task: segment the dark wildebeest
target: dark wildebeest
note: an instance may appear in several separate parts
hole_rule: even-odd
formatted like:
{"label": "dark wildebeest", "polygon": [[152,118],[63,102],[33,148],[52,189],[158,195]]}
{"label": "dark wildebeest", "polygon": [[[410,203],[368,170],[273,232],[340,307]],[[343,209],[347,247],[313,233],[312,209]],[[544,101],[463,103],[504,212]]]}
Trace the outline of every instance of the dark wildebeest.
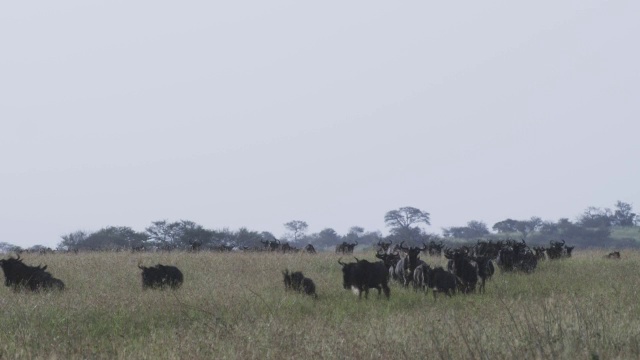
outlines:
{"label": "dark wildebeest", "polygon": [[475,288],[478,280],[478,267],[476,263],[471,261],[467,254],[467,250],[461,249],[450,251],[446,251],[445,256],[449,261],[447,265],[448,269],[459,279],[460,291],[463,293],[475,292]]}
{"label": "dark wildebeest", "polygon": [[621,259],[621,256],[619,251],[614,251],[616,252],[612,252],[606,255],[605,254],[605,258],[612,259]]}
{"label": "dark wildebeest", "polygon": [[457,285],[458,285],[458,280],[455,275],[445,270],[441,267],[437,267],[431,270],[428,266],[424,269],[425,273],[425,277],[426,287],[432,289],[435,302],[437,292],[442,292],[451,298],[451,295],[455,294]]}
{"label": "dark wildebeest", "polygon": [[309,245],[305,246],[305,251],[310,254],[316,254],[316,251],[313,245],[311,244],[307,244]]}
{"label": "dark wildebeest", "polygon": [[149,288],[158,288],[163,289],[168,286],[173,289],[179,288],[183,282],[183,274],[178,268],[174,266],[159,264],[153,267],[146,267],[139,265],[138,266],[142,271],[142,284],[143,290]]}
{"label": "dark wildebeest", "polygon": [[317,299],[316,289],[314,282],[310,278],[306,278],[301,271],[289,273],[288,269],[282,272],[285,288],[285,290],[294,290],[298,292],[303,292],[307,295],[312,296]]}
{"label": "dark wildebeest", "polygon": [[495,273],[495,269],[492,261],[490,257],[486,256],[478,256],[476,257],[468,257],[472,260],[476,262],[478,269],[478,275],[481,280],[481,285],[480,283],[479,291],[483,293],[485,292],[485,284],[486,280],[490,280],[494,273]]}
{"label": "dark wildebeest", "polygon": [[44,290],[64,290],[65,286],[61,280],[53,277],[49,272],[45,271],[48,266],[29,266],[23,263],[18,254],[18,258],[0,259],[0,267],[2,267],[5,277],[5,286],[10,287],[15,291],[26,289],[33,291]]}
{"label": "dark wildebeest", "polygon": [[368,298],[368,293],[370,288],[377,288],[379,297],[383,291],[388,300],[390,296],[390,289],[388,285],[388,280],[389,274],[382,261],[372,263],[366,260],[358,260],[357,258],[355,263],[342,263],[340,258],[337,262],[342,265],[343,279],[343,285],[344,289],[351,289],[358,294],[360,299],[363,291],[365,294],[365,298]]}
{"label": "dark wildebeest", "polygon": [[406,248],[402,247],[400,248],[408,254],[403,258],[396,264],[395,271],[396,278],[403,283],[404,287],[408,287],[410,283],[414,280],[413,272],[417,266],[424,263],[424,261],[420,260],[419,257],[420,252],[423,251],[428,247],[424,244],[423,248],[418,247],[414,247]]}
{"label": "dark wildebeest", "polygon": [[569,247],[565,245],[565,240],[558,242],[551,240],[550,242],[550,246],[547,250],[547,256],[551,259],[556,259],[567,258],[571,257],[573,249],[576,247],[574,246]]}
{"label": "dark wildebeest", "polygon": [[337,244],[335,248],[335,252],[344,254],[346,252],[346,248],[348,245],[344,240],[341,244]]}
{"label": "dark wildebeest", "polygon": [[344,251],[345,254],[353,254],[354,249],[358,244],[357,240],[355,243],[346,243],[346,245]]}
{"label": "dark wildebeest", "polygon": [[396,279],[395,270],[395,268],[397,264],[400,260],[400,258],[399,254],[395,253],[386,253],[378,252],[375,256],[379,259],[383,261],[384,266],[388,269],[389,274],[392,279]]}
{"label": "dark wildebeest", "polygon": [[274,238],[274,240],[260,240],[260,241],[263,245],[265,250],[270,251],[276,251],[280,248],[281,244],[279,240]]}

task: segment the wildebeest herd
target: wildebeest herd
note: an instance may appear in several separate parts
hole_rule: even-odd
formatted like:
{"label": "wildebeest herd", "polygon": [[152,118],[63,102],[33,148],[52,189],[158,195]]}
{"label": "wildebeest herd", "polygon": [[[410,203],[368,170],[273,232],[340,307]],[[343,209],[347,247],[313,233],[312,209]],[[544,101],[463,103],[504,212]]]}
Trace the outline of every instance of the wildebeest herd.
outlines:
{"label": "wildebeest herd", "polygon": [[[424,243],[420,246],[405,246],[403,242],[394,246],[389,242],[379,242],[375,256],[379,261],[354,258],[356,262],[343,262],[341,257],[338,262],[342,268],[343,288],[357,293],[360,299],[363,292],[366,299],[370,289],[376,289],[379,297],[383,294],[388,300],[390,297],[389,281],[396,281],[401,287],[408,288],[411,284],[414,290],[426,292],[430,289],[435,299],[438,292],[450,296],[459,293],[466,294],[485,291],[486,281],[490,280],[495,271],[494,264],[504,272],[518,271],[529,274],[536,269],[538,262],[547,259],[551,260],[571,257],[573,248],[562,242],[551,241],[549,247],[529,247],[524,240],[500,240],[498,241],[479,241],[473,246],[467,245],[454,248],[445,247],[443,243]],[[5,285],[15,291],[65,290],[65,285],[63,281],[52,276],[47,270],[47,265],[29,266],[19,256],[0,260],[5,277]],[[179,289],[183,283],[184,277],[181,271],[175,266],[158,264],[154,266],[146,267],[138,264],[141,274],[143,289]],[[305,294],[317,299],[316,284],[299,271],[290,272],[286,269],[282,272],[285,289]],[[440,266],[431,266],[419,257],[421,253],[431,256],[444,256],[447,260],[446,269]],[[350,254],[358,243],[350,244],[346,242],[335,247],[337,253]],[[620,252],[612,252],[604,258],[620,259]],[[266,247],[278,248],[279,241],[265,243]],[[309,253],[316,253],[312,246],[304,250]]]}

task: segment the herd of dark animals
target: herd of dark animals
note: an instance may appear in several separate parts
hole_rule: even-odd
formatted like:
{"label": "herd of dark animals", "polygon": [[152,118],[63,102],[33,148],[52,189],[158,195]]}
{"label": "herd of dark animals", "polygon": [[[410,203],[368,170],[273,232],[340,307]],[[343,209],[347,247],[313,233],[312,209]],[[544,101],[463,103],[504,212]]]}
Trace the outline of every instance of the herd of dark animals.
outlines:
{"label": "herd of dark animals", "polygon": [[[445,247],[443,243],[431,242],[420,247],[406,247],[403,242],[392,247],[392,242],[378,242],[375,257],[381,261],[372,262],[355,258],[355,262],[345,263],[341,258],[337,261],[342,267],[344,289],[353,290],[361,298],[363,292],[368,299],[369,289],[377,289],[379,298],[383,292],[386,298],[390,298],[389,280],[395,280],[407,289],[411,284],[415,291],[431,289],[435,300],[437,293],[443,293],[449,297],[457,292],[466,294],[475,292],[477,286],[479,292],[484,293],[486,281],[491,279],[495,271],[493,261],[504,272],[518,271],[529,273],[534,272],[538,262],[547,258],[551,260],[571,257],[573,246],[567,246],[564,241],[550,241],[550,246],[529,248],[524,241],[501,240],[499,241],[479,241],[473,246],[464,246],[454,249]],[[5,276],[5,285],[15,291],[65,290],[65,285],[63,281],[54,277],[46,270],[47,266],[30,266],[25,264],[18,253],[18,258],[0,259],[0,264]],[[151,267],[145,267],[140,265],[143,289],[178,289],[184,281],[183,273],[175,266],[159,264]],[[285,289],[303,293],[317,299],[316,286],[312,279],[305,277],[301,271],[290,272],[286,269],[282,272]],[[432,256],[444,256],[448,261],[446,269],[439,267],[432,268],[418,256],[423,252]],[[336,246],[336,253],[351,254],[357,243],[350,244],[345,242]],[[616,251],[603,256],[609,259],[620,259],[620,252]],[[313,246],[309,244],[305,250],[309,253],[315,253]],[[280,245],[274,241],[266,245]]]}

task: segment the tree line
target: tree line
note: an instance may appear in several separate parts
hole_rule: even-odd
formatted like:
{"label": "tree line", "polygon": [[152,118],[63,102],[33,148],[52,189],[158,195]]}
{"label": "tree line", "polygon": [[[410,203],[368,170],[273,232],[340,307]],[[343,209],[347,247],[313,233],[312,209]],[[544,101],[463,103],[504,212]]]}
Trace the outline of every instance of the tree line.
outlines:
{"label": "tree line", "polygon": [[[316,233],[307,234],[308,224],[301,220],[294,220],[283,224],[287,232],[278,239],[296,246],[311,244],[319,248],[330,248],[343,243],[357,243],[361,245],[374,245],[381,241],[397,243],[418,244],[442,240],[450,242],[473,241],[480,239],[507,238],[521,238],[533,244],[563,239],[579,246],[600,247],[637,247],[640,243],[640,219],[628,203],[617,201],[613,209],[589,207],[574,221],[562,218],[555,222],[545,221],[536,216],[523,220],[505,219],[494,224],[490,229],[486,223],[476,220],[469,221],[466,225],[443,228],[441,235],[428,232],[423,226],[430,225],[430,213],[413,207],[404,207],[386,212],[383,220],[390,233],[385,236],[378,230],[368,231],[359,226],[352,226],[346,234],[340,234],[332,228],[326,228]],[[109,226],[94,232],[78,231],[63,235],[57,246],[57,250],[113,250],[150,248],[161,249],[191,249],[197,245],[198,249],[260,249],[264,241],[277,239],[272,233],[265,231],[253,231],[244,227],[237,230],[224,229],[218,230],[208,229],[192,221],[186,220],[172,221],[158,220],[140,232],[125,226]],[[638,229],[638,235],[614,239],[610,236],[616,228]],[[0,243],[0,251],[17,251],[19,247],[6,243]],[[48,249],[40,244],[29,249],[42,251]]]}

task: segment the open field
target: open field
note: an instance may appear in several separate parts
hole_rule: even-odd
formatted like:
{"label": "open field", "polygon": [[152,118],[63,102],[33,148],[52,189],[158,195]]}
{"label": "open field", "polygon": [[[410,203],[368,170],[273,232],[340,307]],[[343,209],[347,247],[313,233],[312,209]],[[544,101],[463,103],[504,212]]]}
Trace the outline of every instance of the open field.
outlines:
{"label": "open field", "polygon": [[[342,289],[341,268],[336,254],[326,253],[313,256],[304,254],[137,253],[99,253],[42,255],[22,255],[28,265],[46,264],[53,275],[65,281],[68,289],[62,293],[14,293],[4,286],[0,287],[0,358],[118,358],[153,359],[162,358],[251,359],[358,359],[377,358],[398,359],[423,357],[447,359],[579,358],[584,359],[640,358],[640,252],[624,251],[621,261],[603,259],[604,251],[578,252],[571,259],[541,263],[533,275],[497,273],[488,284],[486,294],[460,295],[449,298],[439,295],[435,303],[432,294],[425,295],[392,284],[390,300],[378,299],[376,290],[371,291],[369,299],[359,301],[353,293]],[[177,291],[141,291],[139,260],[145,265],[160,263],[177,265],[185,275],[185,284]],[[302,271],[316,282],[319,298],[315,300],[297,293],[284,293],[281,271],[286,268]],[[423,257],[430,264],[444,264],[444,259]],[[373,253],[355,253],[359,258],[374,259]]]}

